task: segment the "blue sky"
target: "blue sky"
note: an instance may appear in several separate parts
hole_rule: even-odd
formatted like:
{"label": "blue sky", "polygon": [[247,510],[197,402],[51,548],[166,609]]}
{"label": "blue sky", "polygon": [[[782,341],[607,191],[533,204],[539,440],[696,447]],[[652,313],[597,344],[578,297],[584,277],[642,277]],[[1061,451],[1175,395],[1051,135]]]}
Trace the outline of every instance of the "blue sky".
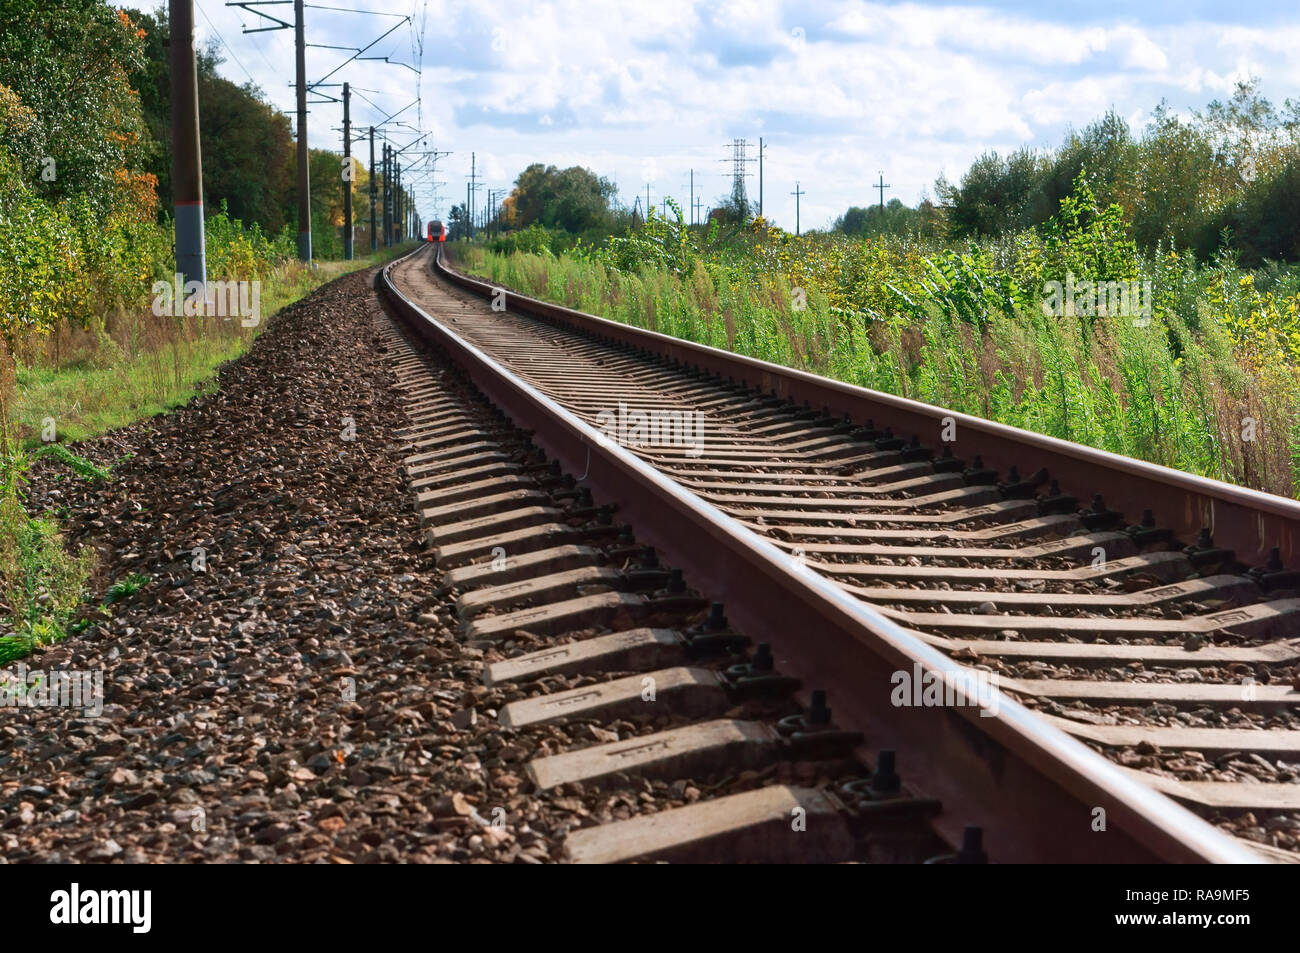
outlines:
{"label": "blue sky", "polygon": [[[1139,129],[1162,98],[1181,113],[1229,96],[1238,79],[1256,75],[1275,104],[1300,95],[1300,9],[1293,3],[1094,2],[1085,4],[993,3],[908,3],[644,0],[638,2],[482,0],[322,0],[305,10],[308,42],[343,47],[362,47],[397,23],[400,28],[369,52],[408,66],[354,61],[330,78],[354,85],[354,124],[369,125],[420,97],[401,117],[430,136],[424,146],[453,152],[415,180],[421,210],[441,215],[464,196],[472,151],[486,188],[505,189],[530,161],[585,166],[616,181],[625,203],[649,189],[656,205],[666,193],[686,206],[691,170],[705,207],[726,195],[730,187],[730,141],[765,141],[764,206],[769,218],[792,230],[798,181],[803,227],[823,227],[850,205],[874,202],[879,172],[889,186],[884,196],[915,204],[941,173],[955,180],[981,151],[1058,145],[1070,125],[1081,126],[1112,108]],[[292,111],[292,32],[241,34],[258,18],[215,0],[196,0],[199,39],[220,37],[223,75],[236,82],[256,81],[276,106]],[[311,146],[340,149],[341,105],[314,104],[307,129]],[[309,48],[308,79],[320,78],[349,56],[349,50]],[[411,128],[395,128],[394,140],[404,145],[417,135]],[[749,193],[758,196],[757,166],[750,164]],[[291,20],[290,5],[264,8]],[[363,15],[332,8],[376,10],[385,15]]]}

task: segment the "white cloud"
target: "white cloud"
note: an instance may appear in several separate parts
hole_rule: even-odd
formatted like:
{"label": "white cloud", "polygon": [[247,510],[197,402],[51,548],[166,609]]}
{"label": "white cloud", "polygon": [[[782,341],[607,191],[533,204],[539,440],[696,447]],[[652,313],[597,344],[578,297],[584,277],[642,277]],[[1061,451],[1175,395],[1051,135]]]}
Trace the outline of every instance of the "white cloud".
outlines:
{"label": "white cloud", "polygon": [[[1122,18],[1078,22],[1062,13],[1011,13],[988,6],[863,3],[846,0],[761,0],[620,2],[435,0],[427,5],[420,123],[435,133],[433,145],[456,153],[441,162],[436,178],[445,180],[437,213],[462,197],[471,151],[492,158],[485,168],[489,187],[505,187],[527,163],[583,164],[618,180],[626,201],[644,190],[642,159],[654,158],[653,199],[669,193],[685,198],[690,168],[708,204],[728,192],[724,144],[736,136],[767,139],[766,211],[783,225],[794,226],[794,180],[803,182],[803,224],[822,224],[851,205],[873,202],[877,168],[893,186],[885,195],[914,203],[941,171],[955,179],[981,151],[1058,145],[1067,125],[1082,126],[1112,107],[1138,127],[1162,97],[1181,111],[1231,93],[1238,79],[1257,74],[1277,101],[1300,82],[1300,23],[1250,23],[1242,7],[1217,13],[1225,21],[1145,22],[1139,4]],[[290,34],[240,35],[238,11],[211,3],[203,5],[242,63],[280,108],[292,110]],[[350,65],[333,78],[352,81],[382,112],[354,98],[357,125],[372,123],[414,99],[415,77],[411,70],[371,62]],[[397,21],[308,9],[308,32],[311,42],[361,46]],[[312,145],[338,148],[338,106],[313,106],[309,129]],[[411,62],[412,32],[404,27],[372,52]],[[347,56],[347,52],[310,49],[308,77],[318,77]],[[435,176],[424,176],[419,187],[431,207]],[[247,77],[232,60],[221,71],[239,83]],[[351,3],[384,9],[379,0],[355,0]]]}

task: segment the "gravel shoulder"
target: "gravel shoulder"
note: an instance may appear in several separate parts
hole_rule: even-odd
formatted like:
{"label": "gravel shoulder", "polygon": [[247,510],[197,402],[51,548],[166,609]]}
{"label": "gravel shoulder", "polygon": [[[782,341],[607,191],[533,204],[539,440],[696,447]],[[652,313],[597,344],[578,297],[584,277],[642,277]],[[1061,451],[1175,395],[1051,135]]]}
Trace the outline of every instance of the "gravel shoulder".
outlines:
{"label": "gravel shoulder", "polygon": [[437,694],[458,710],[480,682],[480,665],[462,652],[435,614],[436,572],[421,550],[419,522],[402,475],[394,432],[407,424],[383,357],[369,272],[341,278],[278,315],[248,354],[222,368],[218,390],[169,415],[134,425],[74,448],[97,462],[114,464],[112,482],[97,485],[64,477],[54,466],[37,469],[30,500],[61,513],[73,542],[94,546],[102,559],[97,591],[136,572],[151,577],[146,586],[113,605],[111,619],[23,662],[27,669],[103,672],[103,714],[62,707],[0,707],[0,862],[119,861],[350,862],[470,858],[469,833],[438,824],[439,812],[463,820],[454,796],[475,783],[456,728],[433,701]]}

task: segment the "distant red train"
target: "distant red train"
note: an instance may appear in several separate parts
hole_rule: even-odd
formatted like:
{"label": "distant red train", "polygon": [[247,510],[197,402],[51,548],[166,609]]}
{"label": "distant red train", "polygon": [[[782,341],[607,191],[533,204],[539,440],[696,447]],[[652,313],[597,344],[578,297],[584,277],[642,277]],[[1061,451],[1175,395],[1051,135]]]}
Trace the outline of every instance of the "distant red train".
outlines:
{"label": "distant red train", "polygon": [[428,236],[427,240],[430,242],[445,242],[447,237],[447,229],[441,221],[432,221],[428,223]]}

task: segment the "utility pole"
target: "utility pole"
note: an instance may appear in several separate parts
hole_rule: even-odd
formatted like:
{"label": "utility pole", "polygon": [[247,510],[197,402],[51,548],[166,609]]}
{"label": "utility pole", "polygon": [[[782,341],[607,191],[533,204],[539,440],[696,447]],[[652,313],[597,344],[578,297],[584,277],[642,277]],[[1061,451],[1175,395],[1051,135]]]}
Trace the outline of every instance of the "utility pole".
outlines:
{"label": "utility pole", "polygon": [[883,182],[883,172],[880,172],[879,184],[875,186],[880,192],[879,206],[882,214],[884,210],[883,196],[884,190],[891,187],[890,185]]}
{"label": "utility pole", "polygon": [[310,262],[312,258],[312,243],[310,210],[309,157],[307,131],[307,95],[304,26],[304,0],[294,0],[295,24],[297,124],[298,249],[300,261]]}
{"label": "utility pole", "polygon": [[308,136],[307,131],[307,90],[305,54],[304,0],[293,0],[294,16],[293,24],[253,8],[265,6],[287,4],[291,0],[228,0],[226,5],[237,7],[277,24],[273,26],[254,28],[244,27],[243,32],[250,33],[293,28],[295,38],[295,75],[297,118],[297,192],[298,220],[298,251],[300,261],[311,263],[312,253]]}
{"label": "utility pole", "polygon": [[391,191],[390,168],[390,148],[387,142],[383,142],[382,175],[384,189],[382,199],[382,213],[383,243],[384,247],[389,247],[391,234],[390,225],[390,203]]}
{"label": "utility pole", "polygon": [[696,212],[696,216],[698,223],[702,225],[704,222],[703,217],[698,214],[699,210],[703,207],[702,199],[696,198],[694,201],[694,208]]}
{"label": "utility pole", "polygon": [[395,156],[393,147],[388,145],[388,152],[387,167],[384,180],[386,221],[385,226],[385,242],[386,246],[392,247],[393,220],[396,206],[395,201]]}
{"label": "utility pole", "polygon": [[695,204],[693,181],[693,167],[690,171],[690,203],[691,225],[695,224]]}
{"label": "utility pole", "polygon": [[344,255],[346,260],[354,260],[353,240],[353,218],[352,183],[354,176],[354,169],[351,154],[350,119],[350,87],[346,81],[343,85],[343,116],[344,182]]}
{"label": "utility pole", "polygon": [[199,125],[197,71],[193,45],[193,15],[192,0],[169,0],[170,45],[169,49],[173,136],[172,175],[176,268],[185,283],[195,281],[203,285],[206,301],[206,272],[201,157]]}
{"label": "utility pole", "polygon": [[763,168],[764,146],[764,140],[760,136],[759,143],[758,168],[759,174],[759,217],[763,218]]}
{"label": "utility pole", "polygon": [[796,237],[800,234],[800,196],[807,193],[800,189],[800,184],[797,180],[796,185],[796,190],[789,194],[796,196]]}
{"label": "utility pole", "polygon": [[468,202],[467,213],[470,226],[470,236],[473,237],[476,226],[476,211],[474,199],[474,194],[479,188],[478,177],[476,171],[476,152],[471,152],[471,167],[470,186],[468,196]]}
{"label": "utility pole", "polygon": [[403,239],[405,226],[404,221],[405,209],[402,182],[401,164],[396,162],[395,179],[396,186],[395,195],[396,206],[394,217],[395,233],[395,243],[400,244]]}
{"label": "utility pole", "polygon": [[376,230],[376,195],[377,187],[375,157],[374,147],[375,143],[375,127],[371,125],[369,138],[370,152],[369,150],[370,166],[369,193],[370,207],[370,247],[372,252],[377,250],[378,236]]}

